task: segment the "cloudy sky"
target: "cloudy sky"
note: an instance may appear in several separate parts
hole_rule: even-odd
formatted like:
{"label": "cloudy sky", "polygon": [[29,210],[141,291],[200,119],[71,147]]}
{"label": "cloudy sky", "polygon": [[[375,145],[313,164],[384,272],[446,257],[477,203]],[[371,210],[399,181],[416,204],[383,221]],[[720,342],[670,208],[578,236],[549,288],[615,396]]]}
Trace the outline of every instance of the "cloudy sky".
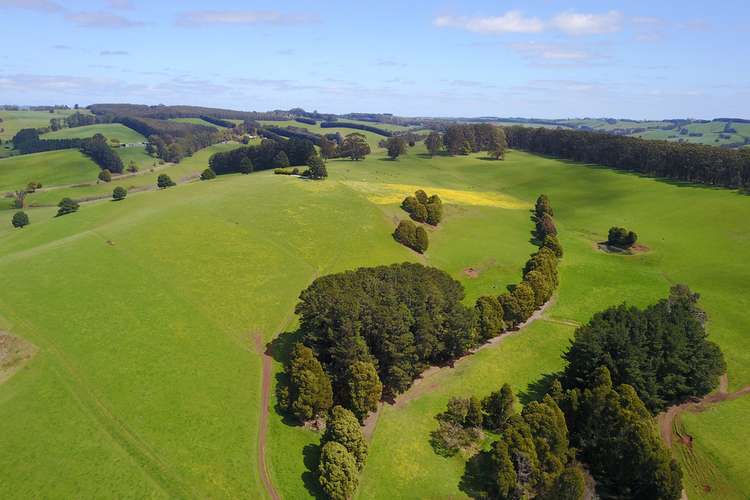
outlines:
{"label": "cloudy sky", "polygon": [[262,1],[188,0],[163,2],[140,0],[0,0],[3,48],[0,52],[0,103],[26,104],[122,102],[207,105],[249,110],[287,109],[296,106],[328,112],[390,112],[402,115],[563,117],[606,116],[645,119],[688,117],[750,117],[750,72],[747,53],[750,1],[730,0],[714,3],[703,0],[566,1],[562,0],[428,1]]}

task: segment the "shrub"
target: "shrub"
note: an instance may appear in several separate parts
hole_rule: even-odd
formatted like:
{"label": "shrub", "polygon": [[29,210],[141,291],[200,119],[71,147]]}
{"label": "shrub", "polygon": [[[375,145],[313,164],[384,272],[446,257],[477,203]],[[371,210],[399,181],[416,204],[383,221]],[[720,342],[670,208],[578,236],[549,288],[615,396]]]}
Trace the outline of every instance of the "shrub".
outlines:
{"label": "shrub", "polygon": [[76,212],[79,208],[79,204],[75,201],[70,198],[66,197],[61,200],[58,204],[58,209],[57,216],[62,216],[71,213]]}
{"label": "shrub", "polygon": [[393,160],[397,159],[401,155],[406,153],[407,149],[407,143],[402,137],[398,136],[394,136],[387,139],[386,143],[386,147],[389,157]]}
{"label": "shrub", "polygon": [[208,167],[201,173],[200,178],[202,180],[210,180],[216,178],[216,173],[209,167]]}
{"label": "shrub", "polygon": [[136,161],[131,160],[128,165],[127,170],[127,171],[131,173],[135,173],[139,170],[135,162]]}
{"label": "shrub", "polygon": [[14,228],[22,228],[30,223],[28,216],[25,212],[21,211],[17,211],[13,216],[11,221]]}
{"label": "shrub", "polygon": [[27,185],[26,189],[26,193],[33,193],[38,189],[42,188],[42,184],[38,182],[29,182]]}
{"label": "shrub", "polygon": [[332,500],[347,500],[351,499],[356,491],[358,484],[358,470],[354,457],[348,452],[344,446],[334,441],[330,441],[323,445],[320,459],[319,470],[319,481],[322,488],[328,497]]}
{"label": "shrub", "polygon": [[110,182],[112,178],[110,170],[104,169],[100,171],[98,175],[98,179],[104,182]]}
{"label": "shrub", "polygon": [[176,185],[167,174],[160,174],[157,179],[157,187],[160,189],[165,189]]}
{"label": "shrub", "polygon": [[624,249],[631,248],[637,240],[637,235],[632,231],[628,231],[624,228],[620,227],[611,227],[608,232],[608,238],[607,243],[608,245]]}
{"label": "shrub", "polygon": [[563,249],[557,237],[553,235],[549,234],[545,236],[542,245],[543,247],[547,248],[553,252],[557,258],[563,258]]}
{"label": "shrub", "polygon": [[113,200],[118,201],[125,199],[127,195],[127,190],[121,186],[117,186],[113,191],[112,198],[113,196]]}

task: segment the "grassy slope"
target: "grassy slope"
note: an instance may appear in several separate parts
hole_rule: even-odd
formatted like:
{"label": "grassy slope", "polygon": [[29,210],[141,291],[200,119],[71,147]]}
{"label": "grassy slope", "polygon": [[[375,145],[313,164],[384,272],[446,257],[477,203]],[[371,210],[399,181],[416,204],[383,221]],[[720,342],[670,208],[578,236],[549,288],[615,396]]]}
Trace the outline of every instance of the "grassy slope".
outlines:
{"label": "grassy slope", "polygon": [[[3,497],[25,497],[42,492],[48,497],[99,496],[104,489],[111,496],[250,496],[261,488],[255,465],[260,365],[251,340],[258,333],[266,340],[294,327],[291,311],[299,291],[317,275],[355,266],[417,259],[389,238],[400,194],[389,192],[386,183],[457,190],[446,201],[447,221],[432,237],[427,259],[464,281],[470,299],[519,279],[520,268],[530,251],[528,208],[541,191],[551,196],[566,252],[559,299],[549,316],[584,321],[595,311],[623,300],[642,305],[664,295],[671,281],[684,281],[703,294],[703,304],[711,316],[711,335],[727,352],[732,385],[750,383],[750,342],[740,334],[750,326],[744,290],[750,271],[738,256],[749,252],[750,240],[740,228],[750,214],[747,198],[728,191],[676,186],[603,169],[584,167],[513,152],[503,164],[474,158],[429,158],[412,155],[393,163],[374,156],[362,162],[330,161],[331,180],[316,184],[265,172],[132,195],[124,202],[85,205],[79,213],[54,220],[51,208],[31,209],[32,226],[18,231],[0,225],[0,271],[10,284],[0,299],[1,322],[42,349],[28,367],[0,388],[0,433],[8,437],[3,467],[15,473],[0,488]],[[378,424],[362,484],[361,497],[461,495],[457,487],[463,468],[460,460],[439,458],[426,441],[436,414],[450,395],[469,391],[481,396],[508,380],[520,391],[539,375],[561,366],[559,356],[573,328],[542,320],[527,332],[479,354],[438,378],[428,394],[401,408],[386,408]],[[285,426],[272,414],[268,458],[277,487],[290,499],[305,495],[303,445],[317,441],[315,433]],[[613,223],[634,228],[653,251],[637,257],[603,255],[592,248]],[[477,191],[502,192],[522,201],[507,208]],[[477,281],[462,277],[461,269],[470,266],[487,268]],[[731,429],[737,441],[745,429]],[[86,445],[99,439],[96,450]]]}
{"label": "grassy slope", "polygon": [[[3,120],[0,124],[0,129],[5,129],[0,134],[0,140],[4,141],[11,138],[20,130],[26,128],[40,128],[49,126],[50,119],[55,118],[63,118],[76,112],[76,110],[56,110],[53,114],[46,111],[6,111],[0,110],[0,116]],[[80,113],[89,113],[84,109],[80,109]]]}
{"label": "grassy slope", "polygon": [[77,150],[71,149],[15,156],[10,158],[0,159],[0,193],[24,187],[31,181],[41,182],[44,187],[55,185],[76,183],[95,179],[100,169],[94,162]]}
{"label": "grassy slope", "polygon": [[96,133],[101,134],[110,140],[117,140],[122,143],[140,143],[146,140],[144,136],[133,130],[119,123],[114,123],[110,124],[101,124],[70,128],[66,128],[42,135],[42,139],[86,138],[93,137]]}
{"label": "grassy slope", "polygon": [[750,455],[747,450],[748,436],[747,430],[738,435],[734,430],[746,428],[750,418],[750,397],[746,396],[733,401],[728,401],[712,407],[702,413],[686,413],[680,417],[685,430],[693,439],[691,453],[681,445],[678,451],[682,453],[691,473],[686,484],[690,498],[701,497],[706,493],[705,485],[709,486],[714,497],[744,499],[750,498],[750,477],[747,473],[750,468]]}
{"label": "grassy slope", "polygon": [[241,146],[235,143],[213,145],[197,152],[191,157],[185,158],[178,164],[154,165],[155,159],[145,154],[144,148],[118,148],[114,151],[120,154],[124,165],[127,166],[131,160],[135,161],[141,171],[137,175],[125,176],[120,178],[116,177],[109,183],[96,183],[96,174],[87,180],[94,181],[89,185],[64,188],[38,192],[28,196],[27,203],[38,206],[55,205],[62,197],[69,197],[79,200],[110,195],[115,186],[122,186],[128,189],[137,189],[155,186],[158,175],[166,172],[176,183],[198,174],[208,166],[208,160],[213,153],[231,149]]}
{"label": "grassy slope", "polygon": [[[732,256],[750,250],[750,240],[740,229],[750,210],[746,198],[728,191],[674,185],[599,168],[577,166],[515,152],[503,164],[473,159],[427,159],[411,157],[393,163],[372,159],[340,171],[335,165],[330,168],[347,179],[418,184],[425,187],[445,185],[458,189],[491,189],[517,196],[530,205],[538,193],[545,192],[552,198],[567,254],[562,269],[562,284],[557,304],[548,313],[551,319],[587,320],[593,312],[623,301],[643,306],[665,295],[671,282],[686,282],[703,294],[703,306],[711,313],[711,337],[723,346],[733,387],[750,382],[749,357],[750,340],[742,334],[750,325],[746,311],[750,304],[742,291],[750,269]],[[460,377],[442,377],[427,398],[414,401],[404,408],[386,408],[378,424],[360,494],[362,498],[387,498],[399,490],[404,497],[460,495],[457,485],[463,470],[461,460],[439,458],[428,446],[429,431],[436,425],[433,418],[450,396],[464,391],[482,396],[509,380],[520,391],[542,374],[561,367],[560,355],[573,328],[542,321],[526,335],[511,340],[463,364]],[[428,259],[464,281],[471,297],[516,280],[530,247],[525,245],[531,226],[526,213],[497,209],[449,206],[447,223],[432,238]],[[278,482],[291,499],[305,493],[299,479],[304,473],[303,454],[291,455],[289,443],[315,443],[315,435],[293,427],[285,433],[277,428],[271,435],[271,460]],[[606,255],[595,250],[595,242],[605,238],[607,228],[615,223],[635,228],[651,252],[633,257]],[[483,259],[496,258],[486,274],[493,279],[469,280],[461,277],[460,268],[483,263],[471,255],[474,246]],[[735,427],[735,438],[748,431]],[[394,202],[385,212],[398,212]]]}

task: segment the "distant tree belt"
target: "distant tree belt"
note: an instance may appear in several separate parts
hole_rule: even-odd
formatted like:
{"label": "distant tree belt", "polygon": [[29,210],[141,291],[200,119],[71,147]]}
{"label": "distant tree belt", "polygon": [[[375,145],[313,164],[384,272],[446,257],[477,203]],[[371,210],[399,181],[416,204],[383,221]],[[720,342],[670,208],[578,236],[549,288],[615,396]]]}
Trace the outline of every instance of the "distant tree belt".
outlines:
{"label": "distant tree belt", "polygon": [[316,125],[317,121],[310,118],[299,117],[295,118],[295,121],[306,124],[311,125]]}
{"label": "distant tree belt", "polygon": [[750,150],[732,150],[706,145],[666,142],[619,136],[602,133],[512,126],[505,128],[509,147],[559,157],[579,162],[599,164],[613,168],[641,173],[646,175],[696,183],[734,188],[750,185]]}
{"label": "distant tree belt", "polygon": [[362,130],[372,132],[376,134],[381,135],[386,137],[390,137],[394,134],[390,131],[369,125],[347,122],[336,121],[334,122],[321,122],[321,128],[349,128]]}
{"label": "distant tree belt", "polygon": [[123,165],[120,158],[112,149],[103,135],[97,134],[91,138],[86,138],[42,140],[39,137],[39,131],[35,129],[22,129],[13,138],[14,147],[24,154],[65,149],[78,149],[92,159],[100,168],[108,170],[113,173],[122,173]]}
{"label": "distant tree belt", "polygon": [[291,166],[304,166],[315,150],[313,143],[309,140],[293,138],[289,139],[280,138],[280,140],[264,139],[260,145],[241,147],[230,151],[214,153],[209,160],[209,165],[217,175],[240,172],[242,161],[249,158],[255,171],[272,169],[277,167],[274,160],[281,151],[285,153]]}
{"label": "distant tree belt", "polygon": [[91,112],[97,115],[108,114],[120,116],[144,117],[161,119],[180,118],[199,118],[203,116],[208,116],[225,119],[254,120],[288,120],[291,116],[286,112],[275,111],[269,112],[248,112],[215,108],[191,106],[155,106],[128,104],[95,104],[87,107]]}
{"label": "distant tree belt", "polygon": [[201,115],[199,118],[209,123],[225,128],[233,128],[235,125],[235,123],[227,120],[211,116],[205,115]]}
{"label": "distant tree belt", "polygon": [[[306,139],[311,141],[314,144],[320,146],[321,142],[321,136],[308,131],[307,129],[289,126],[285,128],[274,126],[266,126],[265,129],[279,136],[290,138]],[[279,140],[274,137],[270,137],[275,139]]]}
{"label": "distant tree belt", "polygon": [[153,135],[159,135],[163,136],[168,135],[172,137],[182,137],[199,133],[210,133],[212,134],[216,132],[213,127],[188,123],[184,123],[152,118],[123,116],[118,116],[115,121],[124,125],[147,137]]}

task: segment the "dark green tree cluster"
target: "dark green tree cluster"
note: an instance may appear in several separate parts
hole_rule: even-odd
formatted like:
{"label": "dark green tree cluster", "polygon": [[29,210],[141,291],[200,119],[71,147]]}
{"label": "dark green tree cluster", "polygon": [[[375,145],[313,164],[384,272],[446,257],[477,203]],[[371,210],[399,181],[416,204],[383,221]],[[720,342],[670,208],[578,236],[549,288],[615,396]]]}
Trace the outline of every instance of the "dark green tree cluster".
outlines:
{"label": "dark green tree cluster", "polygon": [[105,182],[111,182],[112,178],[112,174],[111,173],[108,169],[104,169],[99,172],[98,177],[99,180]]}
{"label": "dark green tree cluster", "polygon": [[623,304],[595,314],[589,323],[577,329],[573,342],[563,356],[568,363],[561,378],[566,388],[585,388],[601,365],[607,368],[615,385],[627,384],[633,387],[648,408],[655,413],[670,405],[682,402],[693,397],[701,397],[717,387],[720,377],[726,370],[724,358],[717,345],[708,340],[703,324],[706,315],[696,306],[698,296],[684,286],[676,286],[671,289],[670,297],[659,301],[643,310]]}
{"label": "dark green tree cluster", "polygon": [[355,132],[346,135],[343,141],[338,148],[338,156],[343,157],[348,157],[352,160],[357,161],[365,158],[369,154],[371,153],[371,149],[364,135],[360,133]]}
{"label": "dark green tree cluster", "polygon": [[312,153],[307,161],[308,169],[302,174],[309,178],[314,180],[318,180],[325,179],[328,175],[326,166],[325,162],[321,156],[316,153]]}
{"label": "dark green tree cluster", "polygon": [[682,487],[682,474],[678,465],[660,439],[650,413],[632,386],[625,384],[614,386],[607,367],[599,366],[591,375],[586,387],[563,391],[558,381],[554,384],[551,392],[553,397],[564,411],[571,435],[571,444],[577,448],[597,482],[597,492],[613,494],[618,498],[631,499],[676,500],[680,498]]}
{"label": "dark green tree cluster", "polygon": [[293,349],[289,361],[285,367],[285,371],[288,378],[288,384],[281,393],[280,404],[284,407],[300,421],[306,421],[318,418],[330,410],[333,405],[333,395],[331,381],[312,350],[301,343],[297,343]]}
{"label": "dark green tree cluster", "polygon": [[107,170],[112,173],[122,173],[124,168],[120,158],[109,145],[106,138],[101,134],[96,134],[90,139],[84,140],[81,146],[81,151],[88,156],[104,170]]}
{"label": "dark green tree cluster", "polygon": [[487,475],[484,494],[488,498],[510,499],[533,498],[582,500],[584,492],[583,472],[575,461],[575,450],[570,447],[567,422],[562,410],[550,395],[526,405],[521,413],[517,413],[515,406],[516,400],[512,390],[508,384],[504,384],[501,389],[489,395],[480,402],[476,397],[451,399],[445,412],[438,415],[439,428],[432,433],[432,444],[437,453],[450,456],[458,451],[475,445],[483,436],[482,430],[487,430],[500,436],[492,445],[489,454],[489,464],[482,472]]}
{"label": "dark green tree cluster", "polygon": [[647,140],[610,134],[560,129],[513,126],[505,129],[510,147],[581,162],[599,164],[618,169],[637,172],[651,176],[705,184],[737,188],[750,185],[750,149],[735,150],[706,145]]}
{"label": "dark green tree cluster", "polygon": [[27,214],[23,211],[17,211],[13,216],[11,221],[13,228],[22,228],[29,224],[29,218]]}
{"label": "dark green tree cluster", "polygon": [[112,196],[114,201],[119,201],[125,199],[127,195],[127,191],[124,187],[120,186],[118,186],[114,188]]}
{"label": "dark green tree cluster", "polygon": [[478,398],[472,396],[468,398],[454,397],[449,400],[446,411],[436,416],[439,428],[431,433],[431,443],[435,452],[443,456],[452,456],[461,450],[466,450],[476,445],[481,439],[483,435],[482,431],[483,417],[481,404]]}
{"label": "dark green tree cluster", "polygon": [[611,227],[608,232],[607,245],[625,249],[631,248],[637,240],[637,235],[634,231],[629,231],[621,227]]}
{"label": "dark green tree cluster", "polygon": [[410,248],[419,253],[424,253],[428,248],[429,242],[426,230],[422,226],[418,226],[408,219],[400,221],[393,234],[394,239],[398,242]]}
{"label": "dark green tree cluster", "polygon": [[[427,366],[457,359],[476,343],[472,311],[461,303],[464,296],[463,286],[445,272],[418,264],[404,263],[356,270],[317,278],[302,294],[295,311],[299,314],[305,344],[312,348],[330,376],[334,390],[334,402],[350,408],[361,417],[374,408],[375,401],[380,399],[379,391],[392,395],[403,392]],[[373,370],[377,373],[382,388],[374,381]]]}
{"label": "dark green tree cluster", "polygon": [[[507,140],[503,128],[490,124],[484,123],[482,124],[452,124],[448,126],[442,138],[442,144],[450,154],[454,155],[485,151],[491,156],[497,159],[502,158],[507,147]],[[434,155],[439,149],[436,138],[430,139],[428,135],[428,150]]]}
{"label": "dark green tree cluster", "polygon": [[157,179],[157,187],[160,189],[164,189],[177,185],[172,180],[168,174],[160,174]]}
{"label": "dark green tree cluster", "polygon": [[326,422],[326,428],[321,440],[322,451],[318,471],[319,484],[331,500],[347,500],[352,498],[357,489],[359,480],[358,474],[364,466],[368,452],[368,447],[357,418],[352,412],[341,406],[335,406],[331,411]]}
{"label": "dark green tree cluster", "polygon": [[58,204],[58,209],[57,216],[61,216],[69,214],[78,211],[79,207],[79,203],[75,201],[70,198],[66,197],[61,200]]}
{"label": "dark green tree cluster", "polygon": [[223,140],[224,136],[214,127],[138,116],[130,116],[115,116],[114,121],[122,124],[138,132],[148,138],[147,153],[155,155],[164,161],[178,163],[183,158],[199,150]]}
{"label": "dark green tree cluster", "polygon": [[260,145],[245,146],[228,151],[213,154],[209,160],[209,165],[217,175],[240,172],[246,159],[250,161],[254,171],[274,169],[274,160],[283,150],[291,166],[301,166],[306,165],[311,156],[315,153],[315,148],[312,142],[307,140],[293,139],[276,141],[271,139],[264,139]]}
{"label": "dark green tree cluster", "polygon": [[547,236],[557,237],[557,231],[553,217],[554,214],[551,205],[547,196],[543,194],[538,197],[535,206],[534,215],[534,219],[536,227],[536,237],[539,242],[543,242]]}
{"label": "dark green tree cluster", "polygon": [[392,160],[396,160],[399,156],[405,154],[407,151],[407,143],[403,137],[399,136],[394,136],[386,139],[386,147],[388,155]]}
{"label": "dark green tree cluster", "polygon": [[209,167],[208,167],[201,173],[200,178],[202,180],[211,180],[215,178],[216,178],[216,173]]}
{"label": "dark green tree cluster", "polygon": [[442,221],[443,215],[442,199],[436,194],[429,196],[421,189],[416,191],[414,196],[407,196],[401,204],[401,208],[407,212],[414,221],[421,222],[425,222],[433,226],[437,226]]}

